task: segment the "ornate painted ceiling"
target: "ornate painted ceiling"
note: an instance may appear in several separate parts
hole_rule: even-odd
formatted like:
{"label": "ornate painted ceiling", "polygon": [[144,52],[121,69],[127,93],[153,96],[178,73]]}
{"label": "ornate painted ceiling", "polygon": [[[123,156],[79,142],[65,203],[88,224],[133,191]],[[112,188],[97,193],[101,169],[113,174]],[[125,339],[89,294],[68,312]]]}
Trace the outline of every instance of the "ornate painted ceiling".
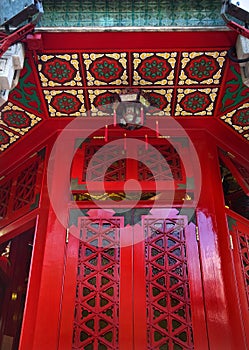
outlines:
{"label": "ornate painted ceiling", "polygon": [[[152,31],[143,30],[131,31],[74,31],[48,30],[44,27],[36,30],[42,36],[42,49],[30,51],[26,49],[25,67],[22,71],[18,85],[10,94],[8,102],[1,107],[0,132],[0,149],[4,155],[13,145],[19,145],[29,134],[36,138],[42,128],[48,128],[47,121],[60,121],[60,125],[78,117],[90,117],[99,118],[110,116],[114,111],[110,108],[113,96],[129,88],[138,89],[149,94],[152,105],[148,112],[147,118],[159,118],[166,121],[169,115],[179,120],[206,120],[206,126],[213,118],[237,134],[241,139],[249,140],[249,90],[241,81],[239,65],[231,62],[227,55],[228,49],[235,44],[236,34],[225,29],[194,30],[162,31],[158,30]],[[58,18],[67,18],[66,26],[70,24],[73,17],[66,17],[68,2],[60,2],[46,1],[47,10],[44,21],[49,25],[49,21],[55,14],[55,10],[60,8],[64,15],[58,15],[54,20],[55,25],[60,25]],[[197,6],[196,1],[191,1],[192,8],[186,8],[185,25],[187,20],[194,23],[188,15],[196,16],[205,26],[205,1],[200,1],[198,13],[193,11],[193,4]],[[155,18],[159,19],[161,11],[166,8],[166,2],[158,2],[153,13]],[[105,18],[112,18],[107,14],[115,11],[109,7],[108,11],[96,1],[99,11],[105,14]],[[149,12],[147,1],[145,6],[140,8],[140,13]],[[214,15],[207,14],[213,25],[217,19]],[[122,6],[120,1],[116,12],[127,2],[124,1]],[[135,14],[139,12],[134,6],[131,13]],[[182,1],[178,6],[183,14]],[[97,8],[91,8],[92,13],[98,12]],[[169,17],[175,18],[169,13],[172,3],[168,9]],[[72,2],[72,6],[76,7],[76,2]],[[162,24],[159,20],[155,26]],[[82,20],[81,24],[87,24]],[[83,2],[78,2],[83,6]]]}

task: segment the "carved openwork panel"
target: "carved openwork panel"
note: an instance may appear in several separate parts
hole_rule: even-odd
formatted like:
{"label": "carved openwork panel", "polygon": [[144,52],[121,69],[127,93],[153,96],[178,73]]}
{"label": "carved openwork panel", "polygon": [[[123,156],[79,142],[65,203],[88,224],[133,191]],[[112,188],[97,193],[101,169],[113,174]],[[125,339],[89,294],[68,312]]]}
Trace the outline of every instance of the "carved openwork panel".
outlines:
{"label": "carved openwork panel", "polygon": [[124,186],[127,181],[133,179],[139,182],[141,186],[142,193],[155,191],[156,186],[161,191],[172,191],[173,189],[180,190],[176,198],[184,199],[186,187],[192,191],[194,186],[191,158],[189,155],[189,146],[186,140],[178,138],[170,142],[166,140],[155,139],[150,140],[150,146],[146,143],[136,142],[128,147],[124,139],[124,143],[106,142],[99,140],[88,140],[84,142],[77,148],[72,162],[71,173],[71,184],[72,198],[77,201],[84,197],[85,198],[84,194],[90,191],[93,196],[101,194],[104,192],[109,193],[113,192],[116,193],[124,191]]}
{"label": "carved openwork panel", "polygon": [[4,219],[6,217],[9,204],[10,194],[12,182],[11,180],[10,180],[3,183],[0,188],[0,219]]}
{"label": "carved openwork panel", "polygon": [[[125,159],[122,159],[122,148],[118,145],[105,145],[105,148],[101,150],[98,155],[98,151],[104,146],[100,145],[88,144],[85,148],[84,164],[82,178],[85,182],[87,178],[92,181],[101,181],[103,174],[103,169],[105,166],[105,164],[110,162],[110,160],[118,156],[119,159],[110,165],[105,172],[104,181],[124,181],[126,176]],[[94,155],[94,161],[89,168],[89,163]]]}
{"label": "carved openwork panel", "polygon": [[45,149],[40,150],[42,151],[36,153],[3,179],[2,184],[0,184],[0,219],[1,221],[0,226],[4,226],[9,221],[15,220],[17,218],[38,207],[39,205],[40,193],[42,185],[42,179],[44,168],[44,163]]}
{"label": "carved openwork panel", "polygon": [[[151,148],[144,152],[144,150],[141,146],[138,151],[140,161],[138,163],[138,180],[150,181],[157,180],[165,181],[174,179],[175,180],[182,180],[183,176],[183,170],[180,157],[178,153],[172,145],[168,144],[166,145],[157,145],[157,151]],[[160,155],[162,155],[166,162],[162,163],[162,159]],[[146,164],[150,164],[150,169],[145,165]],[[157,176],[153,176],[154,173]]]}
{"label": "carved openwork panel", "polygon": [[153,350],[157,349],[178,350],[194,349],[193,343],[190,304],[190,300],[186,251],[184,226],[183,219],[163,219],[165,218],[151,219],[147,218],[144,222],[144,227],[146,238],[145,248],[146,264],[146,275],[147,289],[146,293],[147,303],[147,327],[148,349]]}
{"label": "carved openwork panel", "polygon": [[80,226],[80,239],[78,255],[78,264],[75,307],[73,335],[73,344],[72,349],[93,349],[114,350],[118,349],[119,305],[119,276],[120,254],[119,244],[120,228],[120,218],[115,218],[107,219],[86,217],[81,219]]}
{"label": "carved openwork panel", "polygon": [[237,235],[238,233],[239,250],[241,262],[241,266],[244,279],[245,283],[245,289],[247,297],[248,303],[249,306],[249,233],[243,232],[240,230],[238,230]]}
{"label": "carved openwork panel", "polygon": [[248,307],[249,309],[249,228],[248,221],[234,213],[231,210],[227,209],[227,221],[229,230],[230,238],[230,244],[233,261],[234,270],[235,274],[234,287],[237,291],[237,297],[240,304],[240,309],[241,315],[246,332],[249,328]]}
{"label": "carved openwork panel", "polygon": [[36,161],[20,172],[20,173],[17,178],[17,182],[15,190],[14,201],[13,209],[16,210],[21,208],[29,203],[32,203],[34,199],[35,190],[35,186],[37,177],[37,169],[38,171],[39,160],[36,160]]}

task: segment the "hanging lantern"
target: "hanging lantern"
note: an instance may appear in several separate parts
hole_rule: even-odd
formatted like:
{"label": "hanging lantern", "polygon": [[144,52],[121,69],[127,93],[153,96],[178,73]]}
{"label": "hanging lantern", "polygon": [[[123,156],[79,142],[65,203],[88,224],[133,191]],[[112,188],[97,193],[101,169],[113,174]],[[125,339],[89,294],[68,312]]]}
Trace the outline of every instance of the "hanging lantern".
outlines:
{"label": "hanging lantern", "polygon": [[144,125],[145,121],[145,117],[147,109],[150,105],[148,100],[143,92],[139,90],[126,90],[118,95],[118,100],[114,104],[114,124],[118,123],[120,126],[129,130],[134,130],[140,128]]}

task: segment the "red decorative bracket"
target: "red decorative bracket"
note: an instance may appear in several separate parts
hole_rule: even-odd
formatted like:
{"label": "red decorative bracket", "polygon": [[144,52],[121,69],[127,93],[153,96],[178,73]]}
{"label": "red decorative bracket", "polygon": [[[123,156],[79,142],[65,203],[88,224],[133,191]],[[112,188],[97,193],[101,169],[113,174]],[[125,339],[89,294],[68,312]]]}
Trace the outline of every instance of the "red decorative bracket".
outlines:
{"label": "red decorative bracket", "polygon": [[249,38],[249,29],[244,26],[241,25],[234,21],[230,20],[227,16],[225,12],[225,8],[223,7],[221,12],[221,16],[226,24],[229,28],[235,31],[239,34],[247,38]]}
{"label": "red decorative bracket", "polygon": [[231,29],[236,31],[239,34],[249,39],[249,29],[248,29],[245,27],[233,21],[228,21],[227,23],[226,21],[227,26]]}
{"label": "red decorative bracket", "polygon": [[9,34],[5,33],[0,33],[0,57],[7,51],[9,47],[18,42],[26,42],[29,50],[37,50],[42,49],[42,45],[41,34],[33,34],[34,29],[41,15],[38,15],[36,19],[33,21],[21,27],[13,32]]}

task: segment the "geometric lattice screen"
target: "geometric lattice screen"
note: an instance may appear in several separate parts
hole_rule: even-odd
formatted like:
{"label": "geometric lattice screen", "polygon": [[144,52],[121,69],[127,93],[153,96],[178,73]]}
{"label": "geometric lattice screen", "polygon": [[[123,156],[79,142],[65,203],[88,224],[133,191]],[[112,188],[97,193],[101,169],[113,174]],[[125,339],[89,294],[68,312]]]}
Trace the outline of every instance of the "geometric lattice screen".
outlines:
{"label": "geometric lattice screen", "polygon": [[238,235],[239,251],[241,260],[241,268],[243,275],[245,283],[245,289],[247,297],[248,303],[248,307],[249,305],[249,233],[247,232],[238,231],[237,233]]}
{"label": "geometric lattice screen", "polygon": [[33,210],[39,206],[40,194],[42,183],[42,179],[44,168],[44,159],[45,151],[44,149],[32,156],[22,164],[14,171],[0,179],[0,217],[1,221],[0,226],[7,225],[8,221],[13,220]]}
{"label": "geometric lattice screen", "polygon": [[147,288],[146,292],[147,306],[147,330],[148,350],[187,350],[194,349],[193,345],[190,304],[187,262],[186,253],[184,225],[183,219],[157,219],[149,218],[144,220],[144,228],[146,239],[145,247],[146,265],[146,284]]}
{"label": "geometric lattice screen", "polygon": [[227,215],[228,220],[230,233],[233,241],[234,247],[234,254],[235,264],[239,271],[239,274],[242,278],[242,283],[239,283],[239,290],[243,290],[243,294],[245,293],[247,301],[246,302],[248,308],[249,306],[249,229],[247,220],[244,222],[239,220],[235,217],[232,217],[232,213],[229,213],[228,217]]}
{"label": "geometric lattice screen", "polygon": [[114,350],[118,349],[119,291],[119,262],[120,258],[119,247],[119,238],[120,218],[112,218],[107,220],[98,218],[86,218],[81,218],[80,231],[80,241],[78,255],[78,266],[76,294],[73,339],[73,344],[72,349],[76,349],[93,350],[97,349],[102,350]]}
{"label": "geometric lattice screen", "polygon": [[[73,332],[73,349],[96,350],[94,349],[113,350],[119,349],[119,335],[120,301],[120,266],[122,254],[120,247],[120,230],[122,226],[122,214],[121,217],[112,216],[111,218],[105,218],[93,216],[81,217],[79,222],[80,234],[77,269],[76,293]],[[154,218],[150,215],[142,219],[142,229],[145,235],[145,248],[144,255],[140,257],[146,273],[146,298],[147,320],[147,350],[194,350],[193,342],[188,274],[186,250],[185,232],[184,228],[186,223],[182,217],[166,218]],[[129,225],[133,223],[135,212],[130,217]],[[125,227],[122,231],[122,236],[126,232]],[[135,235],[137,225],[133,226]],[[131,264],[127,261],[128,270]],[[133,270],[137,268],[134,263]]]}
{"label": "geometric lattice screen", "polygon": [[[131,166],[129,166],[129,158],[121,145],[113,144],[109,144],[105,145],[102,143],[97,144],[96,141],[83,144],[76,152],[76,156],[73,161],[72,176],[74,180],[79,184],[86,182],[86,174],[87,172],[88,181],[101,181],[103,178],[103,168],[106,163],[110,164],[106,170],[104,176],[104,181],[108,182],[117,181],[121,182],[128,179]],[[135,159],[137,159],[137,163],[132,165],[132,179],[135,175],[138,181],[153,181],[157,180],[162,181],[173,180],[180,182],[184,182],[184,168],[179,154],[173,145],[165,141],[163,145],[152,145],[156,148],[150,148],[145,150],[143,146],[136,147],[135,154]],[[179,149],[182,144],[174,142]],[[90,167],[89,164],[93,157],[95,158]],[[112,162],[110,161],[115,158],[116,160]],[[163,164],[162,159],[166,159]]]}

